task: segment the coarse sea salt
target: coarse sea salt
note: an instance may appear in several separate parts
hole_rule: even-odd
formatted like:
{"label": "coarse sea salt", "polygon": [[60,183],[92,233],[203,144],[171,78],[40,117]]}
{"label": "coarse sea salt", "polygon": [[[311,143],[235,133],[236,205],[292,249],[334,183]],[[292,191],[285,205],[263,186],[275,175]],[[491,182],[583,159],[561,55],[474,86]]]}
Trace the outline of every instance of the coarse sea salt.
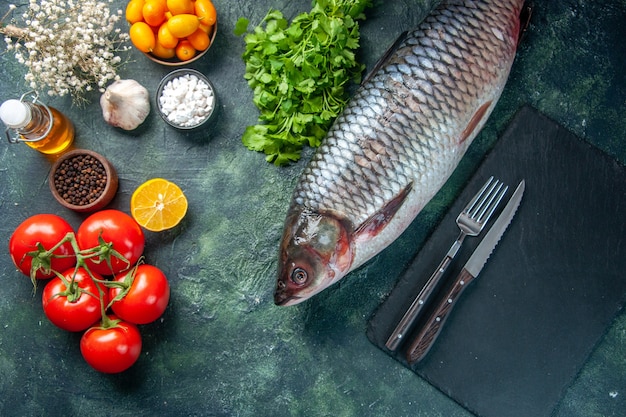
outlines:
{"label": "coarse sea salt", "polygon": [[191,74],[185,74],[168,81],[163,87],[159,100],[161,110],[165,117],[173,124],[182,127],[192,127],[198,125],[207,119],[213,110],[215,103],[215,97],[212,89],[206,82],[195,75]]}

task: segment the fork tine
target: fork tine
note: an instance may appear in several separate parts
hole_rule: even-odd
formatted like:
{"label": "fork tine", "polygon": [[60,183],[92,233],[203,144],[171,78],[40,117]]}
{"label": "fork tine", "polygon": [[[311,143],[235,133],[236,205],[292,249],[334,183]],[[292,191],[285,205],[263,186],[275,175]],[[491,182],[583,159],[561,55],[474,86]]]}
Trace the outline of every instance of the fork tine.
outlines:
{"label": "fork tine", "polygon": [[484,194],[485,191],[489,186],[493,180],[494,176],[491,176],[482,187],[475,195],[466,206],[463,211],[468,214],[474,207]]}
{"label": "fork tine", "polygon": [[492,206],[493,202],[495,201],[498,196],[498,194],[503,187],[503,183],[497,180],[490,189],[488,193],[482,198],[480,203],[472,215],[472,217],[480,221]]}
{"label": "fork tine", "polygon": [[489,198],[493,196],[493,192],[499,182],[496,178],[494,183],[490,185],[490,187],[485,192],[480,195],[480,198],[475,205],[469,212],[470,217],[475,219],[479,217],[482,209],[488,204]]}
{"label": "fork tine", "polygon": [[488,207],[485,207],[485,211],[480,216],[478,221],[482,223],[483,222],[487,222],[494,212],[498,206],[500,202],[508,190],[508,186],[505,186],[503,190],[501,183],[499,188],[498,186],[498,193],[494,195],[490,202]]}
{"label": "fork tine", "polygon": [[478,218],[480,210],[484,208],[489,203],[489,199],[493,196],[494,189],[499,185],[497,184],[503,185],[497,179],[493,182],[493,177],[490,177],[489,179],[466,208],[465,213],[472,218]]}

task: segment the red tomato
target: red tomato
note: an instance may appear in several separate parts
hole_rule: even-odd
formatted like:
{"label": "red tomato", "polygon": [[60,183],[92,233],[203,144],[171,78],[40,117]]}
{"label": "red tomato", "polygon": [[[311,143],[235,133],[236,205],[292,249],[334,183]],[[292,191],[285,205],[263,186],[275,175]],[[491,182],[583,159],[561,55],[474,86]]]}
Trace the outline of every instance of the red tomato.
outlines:
{"label": "red tomato", "polygon": [[[60,277],[54,277],[44,288],[42,296],[42,303],[44,312],[48,319],[59,328],[73,332],[85,330],[101,319],[101,311],[100,296],[95,282],[83,267],[67,270],[62,274],[69,283],[69,289]],[[108,295],[105,289],[100,285],[104,292],[104,306],[108,305]],[[95,279],[103,279],[99,274],[93,273]]]}
{"label": "red tomato", "polygon": [[34,278],[45,279],[54,276],[53,270],[60,272],[72,267],[76,262],[73,248],[68,241],[55,250],[49,259],[28,256],[28,253],[39,251],[38,242],[42,246],[44,251],[50,250],[64,238],[67,234],[74,231],[70,224],[62,218],[53,214],[38,214],[28,218],[15,229],[9,240],[9,252],[15,266],[25,275],[31,276],[31,268],[36,270]]}
{"label": "red tomato", "polygon": [[[108,373],[117,373],[125,371],[135,363],[139,357],[141,352],[142,344],[141,336],[137,327],[133,324],[123,321],[119,321],[114,327],[106,328],[95,326],[88,329],[83,335],[80,342],[80,348],[83,357],[90,366],[99,372]],[[116,320],[116,316],[108,316],[112,320]]]}
{"label": "red tomato", "polygon": [[137,324],[146,324],[157,320],[164,312],[168,304],[170,296],[170,289],[168,281],[165,275],[161,270],[154,266],[145,264],[141,264],[135,269],[117,275],[114,280],[120,282],[125,282],[132,283],[125,294],[123,288],[112,287],[109,291],[109,299],[113,300],[121,294],[123,294],[123,298],[114,302],[111,306],[114,313],[122,319]]}
{"label": "red tomato", "polygon": [[143,231],[136,221],[130,216],[123,212],[111,209],[96,212],[85,219],[77,231],[77,242],[82,251],[99,246],[101,236],[104,241],[112,244],[112,249],[120,253],[129,262],[127,263],[111,254],[110,256],[111,268],[104,259],[99,262],[86,258],[86,263],[90,270],[103,275],[113,275],[131,267],[136,263],[143,253],[145,242]]}

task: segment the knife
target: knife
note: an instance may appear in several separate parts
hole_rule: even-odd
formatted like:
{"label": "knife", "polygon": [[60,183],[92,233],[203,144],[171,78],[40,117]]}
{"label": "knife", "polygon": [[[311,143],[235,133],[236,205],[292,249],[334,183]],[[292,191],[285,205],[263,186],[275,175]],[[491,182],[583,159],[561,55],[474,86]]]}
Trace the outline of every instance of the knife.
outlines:
{"label": "knife", "polygon": [[454,305],[466,287],[477,277],[513,218],[521,201],[525,187],[525,181],[522,180],[500,215],[459,273],[449,291],[436,307],[416,337],[408,348],[406,357],[409,364],[413,364],[422,360],[434,344]]}

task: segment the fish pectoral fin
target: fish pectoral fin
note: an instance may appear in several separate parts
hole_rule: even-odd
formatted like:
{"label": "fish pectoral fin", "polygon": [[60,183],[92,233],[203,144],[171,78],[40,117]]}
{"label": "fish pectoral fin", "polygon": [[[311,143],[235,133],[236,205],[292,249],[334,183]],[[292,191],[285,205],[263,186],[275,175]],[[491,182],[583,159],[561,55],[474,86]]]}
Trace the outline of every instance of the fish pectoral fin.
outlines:
{"label": "fish pectoral fin", "polygon": [[488,101],[480,106],[474,114],[465,128],[461,134],[460,138],[459,143],[462,143],[475,133],[480,123],[485,117],[487,111],[492,103],[492,101]]}
{"label": "fish pectoral fin", "polygon": [[361,83],[362,84],[369,80],[388,60],[393,53],[397,48],[402,41],[407,37],[408,31],[406,31],[401,34],[379,59],[374,66],[367,74],[363,79]]}
{"label": "fish pectoral fin", "polygon": [[411,182],[395,197],[377,212],[360,225],[354,232],[354,240],[367,240],[379,234],[386,226],[390,222],[404,202],[412,188],[413,183]]}

